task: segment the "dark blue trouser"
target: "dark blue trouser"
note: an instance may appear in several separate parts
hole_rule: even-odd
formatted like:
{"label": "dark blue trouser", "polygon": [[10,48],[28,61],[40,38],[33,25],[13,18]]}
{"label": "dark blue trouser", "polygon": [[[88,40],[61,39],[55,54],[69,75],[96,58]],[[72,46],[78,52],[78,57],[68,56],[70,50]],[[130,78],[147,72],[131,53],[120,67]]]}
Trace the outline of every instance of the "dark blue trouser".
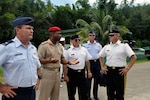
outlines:
{"label": "dark blue trouser", "polygon": [[13,89],[13,92],[14,90],[17,95],[13,98],[6,98],[3,94],[2,99],[3,100],[35,100],[36,92],[35,94],[35,89],[32,88],[34,87],[26,87],[28,88],[23,88]]}
{"label": "dark blue trouser", "polygon": [[107,92],[108,100],[124,100],[124,75],[119,74],[120,71],[118,70],[121,69],[120,67],[113,69],[110,67],[106,67],[108,68],[107,77]]}
{"label": "dark blue trouser", "polygon": [[68,72],[69,82],[67,82],[68,97],[68,100],[76,100],[75,97],[76,92],[76,88],[78,88],[78,90],[79,100],[88,100],[87,92],[86,87],[87,83],[86,85],[85,71],[83,68],[81,72],[78,72],[72,69],[68,68]]}
{"label": "dark blue trouser", "polygon": [[93,95],[96,100],[98,97],[98,79],[100,72],[101,67],[100,69],[100,64],[99,60],[93,61],[95,60],[90,60],[90,66],[91,72],[93,77],[91,78],[88,79],[88,97],[90,98],[91,84],[92,78],[94,79],[93,88]]}

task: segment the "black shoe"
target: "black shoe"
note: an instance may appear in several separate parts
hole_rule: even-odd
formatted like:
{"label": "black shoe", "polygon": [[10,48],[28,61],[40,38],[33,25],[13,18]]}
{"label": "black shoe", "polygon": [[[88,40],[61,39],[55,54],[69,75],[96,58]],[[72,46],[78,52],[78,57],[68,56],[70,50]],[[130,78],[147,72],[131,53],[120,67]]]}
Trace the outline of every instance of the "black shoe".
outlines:
{"label": "black shoe", "polygon": [[99,98],[94,98],[94,100],[99,100]]}
{"label": "black shoe", "polygon": [[90,98],[88,98],[88,100],[93,100]]}

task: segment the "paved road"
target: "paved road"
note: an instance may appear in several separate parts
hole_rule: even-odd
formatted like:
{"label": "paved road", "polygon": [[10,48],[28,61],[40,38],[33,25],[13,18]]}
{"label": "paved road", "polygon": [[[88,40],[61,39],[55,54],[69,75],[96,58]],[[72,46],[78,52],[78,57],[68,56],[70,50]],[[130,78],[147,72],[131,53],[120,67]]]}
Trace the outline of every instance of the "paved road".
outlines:
{"label": "paved road", "polygon": [[[127,79],[126,92],[125,96],[125,100],[150,100],[150,62],[146,62],[146,63],[135,64],[132,69],[128,72]],[[65,82],[62,82],[63,87],[61,88],[60,89],[60,99],[58,100],[67,100],[67,93],[66,86]],[[101,100],[107,100],[106,92],[106,88],[104,87],[99,87],[99,91],[98,95]],[[76,100],[78,100],[77,93],[76,95]]]}

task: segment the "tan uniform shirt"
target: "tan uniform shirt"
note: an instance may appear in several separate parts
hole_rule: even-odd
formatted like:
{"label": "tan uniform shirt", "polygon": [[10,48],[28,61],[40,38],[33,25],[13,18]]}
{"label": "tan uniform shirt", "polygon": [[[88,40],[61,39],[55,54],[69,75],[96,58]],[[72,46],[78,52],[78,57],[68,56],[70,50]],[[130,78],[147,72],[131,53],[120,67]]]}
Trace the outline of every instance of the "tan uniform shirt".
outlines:
{"label": "tan uniform shirt", "polygon": [[55,58],[59,59],[59,62],[57,63],[50,63],[44,64],[41,66],[46,67],[55,68],[59,68],[60,66],[61,61],[64,60],[63,52],[62,45],[60,43],[54,44],[56,45],[52,44],[52,43],[50,39],[48,39],[48,40],[41,43],[38,49],[38,53],[39,59],[42,58],[47,59],[51,58]]}

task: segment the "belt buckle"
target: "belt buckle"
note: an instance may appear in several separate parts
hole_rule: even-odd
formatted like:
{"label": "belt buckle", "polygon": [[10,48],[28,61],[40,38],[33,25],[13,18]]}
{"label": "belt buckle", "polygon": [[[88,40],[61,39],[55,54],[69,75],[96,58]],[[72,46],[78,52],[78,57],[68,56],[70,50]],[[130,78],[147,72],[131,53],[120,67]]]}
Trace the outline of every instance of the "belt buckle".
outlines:
{"label": "belt buckle", "polygon": [[95,63],[97,60],[94,60]]}
{"label": "belt buckle", "polygon": [[57,69],[53,70],[57,72],[59,70]]}
{"label": "belt buckle", "polygon": [[115,66],[112,66],[112,69],[115,69]]}
{"label": "belt buckle", "polygon": [[79,70],[78,68],[77,72],[81,72],[80,68]]}

